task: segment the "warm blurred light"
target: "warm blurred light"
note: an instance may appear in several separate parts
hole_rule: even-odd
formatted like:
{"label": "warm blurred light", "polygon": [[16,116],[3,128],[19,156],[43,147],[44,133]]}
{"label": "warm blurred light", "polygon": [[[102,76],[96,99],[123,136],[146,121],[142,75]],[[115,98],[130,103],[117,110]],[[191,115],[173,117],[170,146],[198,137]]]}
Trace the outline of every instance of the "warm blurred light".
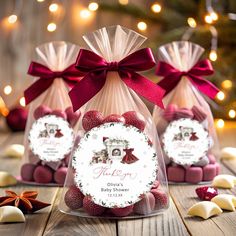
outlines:
{"label": "warm blurred light", "polygon": [[16,22],[18,18],[17,15],[13,15],[15,14],[11,15],[8,17],[8,22],[11,24],[17,23]]}
{"label": "warm blurred light", "polygon": [[228,114],[231,119],[232,117],[232,119],[236,117],[236,111],[232,109],[230,110],[229,110]]}
{"label": "warm blurred light", "polygon": [[97,10],[99,6],[98,3],[94,2],[92,2],[88,5],[88,9],[91,11],[96,11]]}
{"label": "warm blurred light", "polygon": [[123,5],[127,5],[129,2],[129,0],[119,0],[119,3]]}
{"label": "warm blurred light", "polygon": [[9,114],[9,110],[5,107],[3,108],[2,108],[1,112],[4,117],[5,117]]}
{"label": "warm blurred light", "polygon": [[161,5],[159,3],[155,3],[151,6],[151,10],[155,13],[159,13],[161,10]]}
{"label": "warm blurred light", "polygon": [[51,32],[55,31],[57,27],[55,23],[49,23],[47,27],[47,29],[50,33]]}
{"label": "warm blurred light", "polygon": [[194,28],[198,25],[197,24],[194,18],[190,17],[187,19],[187,21],[188,25],[192,28]]}
{"label": "warm blurred light", "polygon": [[216,12],[212,12],[211,11],[210,16],[214,22],[215,21],[218,20],[218,16]]}
{"label": "warm blurred light", "polygon": [[232,88],[233,84],[231,80],[224,80],[221,84],[221,85],[224,89],[228,89]]}
{"label": "warm blurred light", "polygon": [[91,13],[88,9],[84,9],[80,11],[80,17],[83,19],[88,19],[91,15]]}
{"label": "warm blurred light", "polygon": [[224,92],[220,91],[219,91],[216,96],[218,100],[222,101],[223,100],[225,99],[225,95]]}
{"label": "warm blurred light", "polygon": [[46,0],[37,0],[37,2],[44,2]]}
{"label": "warm blurred light", "polygon": [[209,55],[209,59],[212,61],[216,61],[217,59],[217,52],[215,50],[211,50],[210,54]]}
{"label": "warm blurred light", "polygon": [[204,18],[206,23],[211,24],[213,21],[212,17],[210,15],[206,15],[205,18]]}
{"label": "warm blurred light", "polygon": [[137,26],[139,30],[144,31],[147,29],[147,24],[146,23],[141,21],[141,22],[138,23]]}
{"label": "warm blurred light", "polygon": [[4,87],[4,92],[7,96],[8,95],[12,92],[12,87],[9,85],[8,85]]}
{"label": "warm blurred light", "polygon": [[52,3],[49,7],[49,11],[52,12],[56,12],[58,10],[58,6],[59,7],[57,3]]}
{"label": "warm blurred light", "polygon": [[219,128],[223,128],[225,124],[224,120],[222,119],[218,119],[216,123],[217,127]]}
{"label": "warm blurred light", "polygon": [[19,101],[20,105],[24,107],[26,106],[25,99],[24,97],[21,97]]}

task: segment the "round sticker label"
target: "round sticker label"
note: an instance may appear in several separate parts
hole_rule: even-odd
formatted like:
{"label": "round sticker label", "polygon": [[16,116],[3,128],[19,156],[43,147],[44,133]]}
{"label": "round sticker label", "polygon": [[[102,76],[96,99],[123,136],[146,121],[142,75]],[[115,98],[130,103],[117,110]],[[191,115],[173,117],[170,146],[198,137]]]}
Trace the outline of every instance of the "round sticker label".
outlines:
{"label": "round sticker label", "polygon": [[53,115],[47,115],[35,121],[33,124],[28,137],[30,148],[34,154],[38,156],[42,160],[48,162],[54,162],[64,159],[65,155],[69,153],[73,147],[74,139],[73,129],[70,127],[68,122],[64,119],[60,117]]}
{"label": "round sticker label", "polygon": [[140,130],[132,126],[126,126],[121,123],[112,123],[114,122],[104,124],[89,131],[85,135],[81,140],[73,156],[72,164],[75,171],[75,183],[80,188],[84,195],[89,195],[96,204],[111,208],[116,207],[125,207],[139,201],[143,194],[150,191],[152,185],[156,178],[158,168],[157,155],[148,137]]}
{"label": "round sticker label", "polygon": [[167,156],[174,162],[181,165],[191,165],[196,163],[203,157],[204,157],[211,146],[211,140],[209,134],[199,122],[195,120],[184,118],[171,122],[166,129],[164,133],[163,138],[164,151]]}

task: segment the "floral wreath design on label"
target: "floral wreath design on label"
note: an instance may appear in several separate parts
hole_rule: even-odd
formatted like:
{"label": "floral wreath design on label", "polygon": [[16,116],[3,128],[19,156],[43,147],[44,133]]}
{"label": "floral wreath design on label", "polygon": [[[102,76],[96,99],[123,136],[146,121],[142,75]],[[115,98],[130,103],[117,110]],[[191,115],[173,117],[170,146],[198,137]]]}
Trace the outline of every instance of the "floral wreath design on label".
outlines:
{"label": "floral wreath design on label", "polygon": [[70,153],[73,147],[74,141],[74,133],[68,122],[64,119],[60,117],[53,115],[47,115],[38,119],[33,123],[28,136],[29,146],[32,152],[39,157],[42,161],[51,162],[56,162],[64,159],[66,155]]}
{"label": "floral wreath design on label", "polygon": [[[74,153],[72,161],[72,167],[75,169],[74,178],[75,183],[86,196],[90,196],[96,204],[111,208],[118,207],[125,207],[139,201],[145,193],[149,192],[157,176],[158,168],[158,164],[157,155],[147,135],[135,127],[125,125],[121,123],[106,123],[92,129],[84,135]],[[124,195],[114,190],[117,186],[117,180],[121,177],[115,174],[116,168],[120,168],[125,177],[122,181],[123,175],[119,182],[119,187],[124,190],[127,190]],[[103,186],[104,184],[104,189],[111,189],[110,196],[108,192],[102,192]],[[110,170],[114,175],[114,176],[105,177]],[[88,147],[97,150],[87,150]],[[131,140],[134,136],[137,140]],[[131,192],[132,184],[134,188]],[[142,174],[146,169],[145,175]],[[142,149],[142,153],[138,152]]]}
{"label": "floral wreath design on label", "polygon": [[181,118],[183,119],[176,120],[171,122],[166,129],[163,135],[162,141],[165,154],[175,163],[183,166],[196,164],[199,161],[207,154],[208,150],[212,147],[213,141],[209,134],[208,130],[205,129],[202,124],[195,120],[187,118]]}

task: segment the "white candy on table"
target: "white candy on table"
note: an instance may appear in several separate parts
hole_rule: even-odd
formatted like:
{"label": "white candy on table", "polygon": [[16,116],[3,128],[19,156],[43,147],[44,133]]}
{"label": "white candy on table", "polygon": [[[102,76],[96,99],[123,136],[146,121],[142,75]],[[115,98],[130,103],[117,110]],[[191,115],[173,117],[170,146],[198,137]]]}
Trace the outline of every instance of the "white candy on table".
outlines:
{"label": "white candy on table", "polygon": [[232,160],[232,159],[236,159],[236,148],[230,147],[224,147],[226,148],[222,148],[221,153],[221,159]]}
{"label": "white candy on table", "polygon": [[25,222],[25,217],[21,210],[19,208],[12,206],[4,206],[0,207],[0,223],[4,223],[17,222]]}
{"label": "white candy on table", "polygon": [[7,172],[3,171],[0,171],[0,187],[3,187],[15,185],[17,184],[17,182],[16,178]]}
{"label": "white candy on table", "polygon": [[214,187],[225,188],[233,188],[236,183],[236,177],[232,175],[224,174],[220,175],[219,175],[214,178],[212,182],[212,186]]}
{"label": "white candy on table", "polygon": [[204,219],[207,219],[211,217],[212,216],[221,214],[223,212],[219,206],[213,202],[207,201],[203,201],[195,204],[189,209],[187,214],[193,216],[198,216]]}
{"label": "white candy on table", "polygon": [[24,153],[24,146],[19,144],[13,144],[8,146],[7,146],[3,152],[3,156],[10,157],[14,157],[19,158],[23,157]]}
{"label": "white candy on table", "polygon": [[230,194],[220,194],[211,199],[211,201],[215,203],[222,209],[228,210],[231,211],[235,211],[236,203],[236,197]]}

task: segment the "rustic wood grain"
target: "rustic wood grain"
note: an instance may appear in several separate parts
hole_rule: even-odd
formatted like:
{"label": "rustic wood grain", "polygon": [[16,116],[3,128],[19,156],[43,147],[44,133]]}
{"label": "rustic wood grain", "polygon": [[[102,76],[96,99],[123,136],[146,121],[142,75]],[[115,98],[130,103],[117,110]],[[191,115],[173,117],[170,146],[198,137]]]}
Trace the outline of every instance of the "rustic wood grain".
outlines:
{"label": "rustic wood grain", "polygon": [[116,222],[113,220],[97,219],[83,218],[64,214],[59,211],[58,206],[60,199],[62,191],[62,189],[61,189],[58,194],[54,205],[52,211],[51,215],[44,233],[44,236],[54,235],[57,236],[73,236],[71,235],[86,236],[92,235],[95,236],[113,236],[117,235],[116,232]]}
{"label": "rustic wood grain", "polygon": [[[202,219],[197,217],[191,217],[187,215],[187,212],[190,207],[197,202],[200,202],[195,193],[196,185],[170,185],[170,193],[177,208],[182,219],[188,230],[192,235],[197,236],[201,236],[206,235],[210,236],[213,235],[215,236],[226,235],[230,236],[235,235],[236,225],[236,216],[235,212],[229,212],[225,211],[219,216],[213,217],[207,220]],[[231,193],[236,194],[236,188],[232,190],[233,191],[220,189],[219,192],[222,193]],[[222,173],[229,174],[233,174],[227,168],[222,165]]]}
{"label": "rustic wood grain", "polygon": [[155,216],[141,219],[127,220],[122,220],[118,221],[118,235],[121,236],[145,236],[149,235],[150,236],[160,235],[171,236],[173,235],[178,236],[182,236],[189,235],[175,206],[171,198],[170,201],[170,206],[168,210],[162,214]]}

